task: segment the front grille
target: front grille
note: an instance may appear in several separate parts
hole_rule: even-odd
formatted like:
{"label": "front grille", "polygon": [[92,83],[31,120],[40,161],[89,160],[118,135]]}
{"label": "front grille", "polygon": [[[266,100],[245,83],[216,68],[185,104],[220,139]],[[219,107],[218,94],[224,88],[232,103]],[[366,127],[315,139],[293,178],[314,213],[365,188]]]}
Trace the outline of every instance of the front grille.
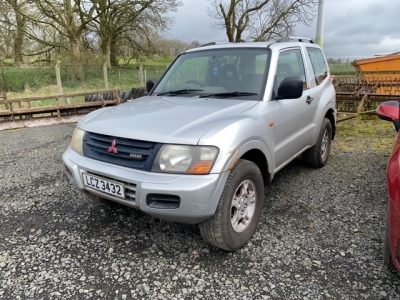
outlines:
{"label": "front grille", "polygon": [[134,201],[135,203],[136,199],[136,184],[134,184],[126,182],[124,183],[125,187],[125,200]]}
{"label": "front grille", "polygon": [[84,138],[84,146],[83,148],[85,156],[91,158],[113,164],[140,170],[150,171],[155,158],[162,144],[151,142],[124,138],[86,132]]}

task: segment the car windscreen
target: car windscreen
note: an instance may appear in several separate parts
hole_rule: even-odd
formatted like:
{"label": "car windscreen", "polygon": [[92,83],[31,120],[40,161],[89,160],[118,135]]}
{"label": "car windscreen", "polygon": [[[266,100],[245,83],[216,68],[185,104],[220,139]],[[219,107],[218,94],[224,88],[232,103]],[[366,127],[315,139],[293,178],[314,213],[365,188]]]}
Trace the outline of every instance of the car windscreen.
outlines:
{"label": "car windscreen", "polygon": [[251,100],[261,100],[265,85],[266,71],[270,55],[269,50],[260,48],[223,48],[225,49],[205,50],[184,53],[180,55],[159,82],[151,95],[164,95],[178,97],[190,97],[231,98]]}

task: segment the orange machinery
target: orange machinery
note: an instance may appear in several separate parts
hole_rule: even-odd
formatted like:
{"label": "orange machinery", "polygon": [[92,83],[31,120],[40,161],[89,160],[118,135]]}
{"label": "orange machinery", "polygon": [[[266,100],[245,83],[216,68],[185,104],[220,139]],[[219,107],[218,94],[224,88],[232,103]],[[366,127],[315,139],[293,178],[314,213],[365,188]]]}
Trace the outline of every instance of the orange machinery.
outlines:
{"label": "orange machinery", "polygon": [[383,94],[400,95],[400,52],[390,54],[367,59],[355,60],[352,64],[354,67],[359,78],[363,80],[369,81],[369,84],[376,85],[377,89],[375,93],[379,94]]}

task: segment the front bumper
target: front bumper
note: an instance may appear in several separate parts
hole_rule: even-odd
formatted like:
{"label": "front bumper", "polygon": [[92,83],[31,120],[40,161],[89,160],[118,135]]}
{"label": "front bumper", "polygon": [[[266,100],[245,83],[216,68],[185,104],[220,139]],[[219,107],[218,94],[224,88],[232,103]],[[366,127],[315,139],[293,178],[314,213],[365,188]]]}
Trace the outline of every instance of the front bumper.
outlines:
{"label": "front bumper", "polygon": [[[169,221],[195,224],[203,221],[214,215],[217,206],[228,176],[228,172],[218,174],[198,175],[167,174],[146,172],[110,164],[88,158],[80,155],[74,151],[70,147],[63,153],[63,159],[67,175],[77,188],[86,193],[117,202],[121,204],[142,210],[144,212],[157,218]],[[103,178],[107,180],[117,181],[125,186],[125,198],[123,199],[97,191],[83,185],[82,174],[84,172],[89,173],[95,176]]]}

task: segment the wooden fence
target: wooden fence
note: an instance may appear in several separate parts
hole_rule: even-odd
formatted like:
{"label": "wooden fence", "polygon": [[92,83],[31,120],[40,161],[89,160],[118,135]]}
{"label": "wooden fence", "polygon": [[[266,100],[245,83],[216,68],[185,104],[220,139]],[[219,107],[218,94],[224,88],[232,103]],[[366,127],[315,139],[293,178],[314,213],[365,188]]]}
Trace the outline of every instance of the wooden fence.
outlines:
{"label": "wooden fence", "polygon": [[[35,126],[46,124],[50,124],[66,122],[73,122],[78,120],[84,115],[92,111],[102,107],[117,105],[124,101],[121,97],[119,90],[108,90],[89,93],[66,94],[53,96],[15,99],[8,99],[5,93],[0,96],[0,130],[5,129]],[[393,80],[389,81],[381,80],[366,80],[343,78],[337,78],[334,82],[336,93],[337,108],[339,117],[338,122],[343,121],[361,114],[375,114],[376,109],[381,102],[392,100],[400,101],[400,80]],[[380,92],[386,89],[386,93]]]}
{"label": "wooden fence", "polygon": [[[39,125],[59,123],[75,121],[92,111],[102,107],[118,105],[122,102],[119,90],[111,91],[98,91],[94,93],[83,93],[67,94],[52,96],[15,99],[7,99],[7,95],[3,94],[0,98],[0,130],[5,129],[17,128],[35,126]],[[97,100],[88,102],[85,99],[95,94]]]}

